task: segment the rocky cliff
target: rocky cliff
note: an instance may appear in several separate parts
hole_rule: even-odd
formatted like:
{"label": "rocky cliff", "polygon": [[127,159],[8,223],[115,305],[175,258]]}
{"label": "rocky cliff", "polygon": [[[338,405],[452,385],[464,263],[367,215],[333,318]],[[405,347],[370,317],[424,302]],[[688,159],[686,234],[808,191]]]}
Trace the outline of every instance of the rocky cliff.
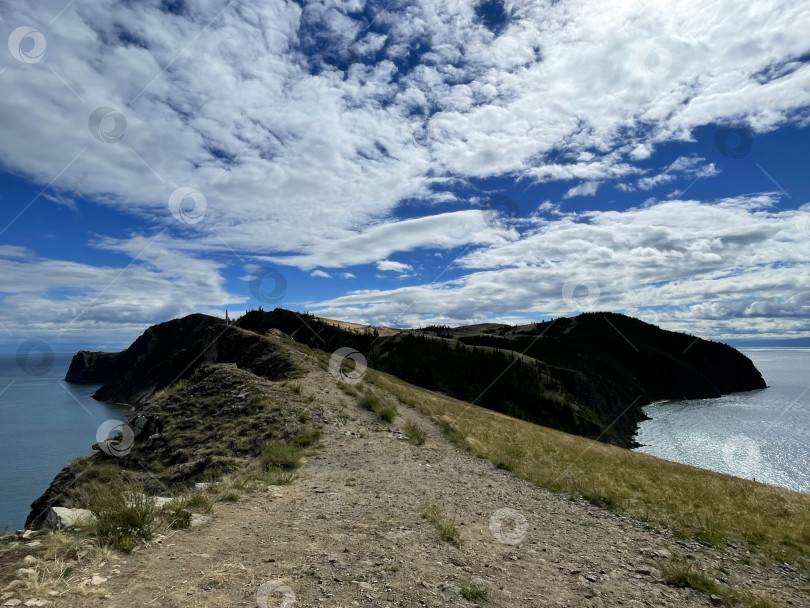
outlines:
{"label": "rocky cliff", "polygon": [[188,377],[204,363],[233,363],[258,375],[271,379],[278,379],[293,370],[288,360],[278,355],[268,344],[253,333],[244,331],[217,318],[199,313],[150,327],[126,350],[117,354],[80,352],[74,357],[65,379],[70,382],[100,382],[104,384],[93,396],[100,401],[123,403],[133,405],[147,402],[156,392]]}
{"label": "rocky cliff", "polygon": [[248,312],[234,325],[226,325],[222,320],[198,314],[151,327],[125,351],[117,355],[79,352],[66,377],[107,381],[94,396],[100,400],[133,404],[146,403],[153,394],[192,374],[202,363],[228,362],[273,380],[290,371],[289,362],[268,350],[267,341],[260,338],[269,331],[281,331],[310,346],[329,352],[348,346],[362,353],[370,366],[397,376],[408,382],[532,422],[631,448],[638,423],[645,418],[642,407],[656,400],[709,398],[732,392],[765,388],[765,381],[750,360],[730,346],[663,329],[621,314],[593,313],[524,326],[484,325],[472,328],[434,328],[430,330],[404,330],[382,337],[370,327],[363,330],[342,328],[315,317],[280,309]]}
{"label": "rocky cliff", "polygon": [[312,316],[278,309],[271,311],[250,311],[237,322],[243,328],[261,332],[275,327],[310,346],[329,351],[348,345],[363,354],[371,366],[398,376],[408,382],[532,422],[631,448],[638,423],[646,418],[642,407],[656,400],[710,398],[729,393],[765,388],[765,380],[750,360],[731,346],[668,330],[616,313],[592,313],[522,326],[488,324],[465,328],[435,327],[382,336],[371,327],[363,331],[346,329]]}
{"label": "rocky cliff", "polygon": [[109,382],[112,378],[120,353],[95,352],[87,351],[79,351],[73,358],[65,379],[68,382],[82,384],[91,384],[95,383],[102,384]]}

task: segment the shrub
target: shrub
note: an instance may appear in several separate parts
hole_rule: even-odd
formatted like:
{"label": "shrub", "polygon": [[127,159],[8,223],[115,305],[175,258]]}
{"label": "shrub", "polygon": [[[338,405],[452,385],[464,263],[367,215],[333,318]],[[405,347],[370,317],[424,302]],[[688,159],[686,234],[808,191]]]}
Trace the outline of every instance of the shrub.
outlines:
{"label": "shrub", "polygon": [[274,440],[268,443],[265,447],[261,455],[262,462],[266,468],[275,467],[283,469],[294,469],[301,466],[302,451],[300,447],[289,443]]}
{"label": "shrub", "polygon": [[183,498],[177,498],[164,505],[161,511],[169,518],[169,524],[172,529],[184,529],[190,527],[192,518],[192,512],[188,509],[187,500]]}
{"label": "shrub", "polygon": [[119,481],[106,484],[94,482],[84,487],[83,491],[88,498],[88,508],[97,517],[96,528],[97,537],[101,543],[126,552],[131,551],[136,545],[137,539],[151,539],[153,523],[157,513],[153,498],[143,493],[143,483]]}
{"label": "shrub", "polygon": [[321,430],[313,430],[311,431],[307,431],[300,433],[293,438],[293,443],[300,447],[308,447],[317,443],[320,439],[322,435]]}
{"label": "shrub", "polygon": [[224,502],[238,502],[242,496],[238,492],[234,491],[229,491],[219,496],[219,501]]}
{"label": "shrub", "polygon": [[185,498],[185,507],[193,512],[204,513],[210,513],[213,507],[213,503],[210,498],[204,494],[196,492]]}

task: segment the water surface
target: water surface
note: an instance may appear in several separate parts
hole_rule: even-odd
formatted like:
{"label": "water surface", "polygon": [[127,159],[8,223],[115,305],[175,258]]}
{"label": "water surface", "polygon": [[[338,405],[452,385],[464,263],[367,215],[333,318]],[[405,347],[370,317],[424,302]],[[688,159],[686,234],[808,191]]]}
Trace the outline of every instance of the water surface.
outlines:
{"label": "water surface", "polygon": [[729,395],[716,399],[673,401],[650,405],[645,410],[652,420],[641,423],[636,440],[645,446],[637,450],[659,457],[699,467],[810,493],[810,349],[740,349],[759,369],[768,384],[766,389]]}
{"label": "water surface", "polygon": [[96,431],[103,422],[110,419],[124,419],[128,409],[98,402],[90,398],[99,385],[78,385],[66,383],[63,379],[73,354],[59,354],[43,359],[40,353],[35,352],[19,365],[16,355],[0,354],[0,533],[6,527],[13,530],[22,528],[31,502],[41,495],[56,474],[73,459],[91,452],[90,446],[96,442]]}

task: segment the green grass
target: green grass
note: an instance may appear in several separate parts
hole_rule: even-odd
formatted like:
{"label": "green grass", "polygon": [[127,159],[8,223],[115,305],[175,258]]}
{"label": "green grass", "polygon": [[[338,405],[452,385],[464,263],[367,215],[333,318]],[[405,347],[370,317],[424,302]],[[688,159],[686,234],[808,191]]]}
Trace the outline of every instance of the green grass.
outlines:
{"label": "green grass", "polygon": [[294,469],[301,466],[301,460],[303,453],[302,449],[296,445],[281,441],[275,440],[268,443],[263,450],[261,456],[261,460],[265,468],[268,469],[273,467],[283,469]]}
{"label": "green grass", "polygon": [[376,413],[380,418],[382,420],[389,423],[393,421],[397,413],[397,409],[395,405],[387,403],[383,403],[377,396],[370,393],[366,393],[358,398],[358,405],[362,408]]}
{"label": "green grass", "polygon": [[709,596],[713,595],[719,597],[721,605],[730,607],[741,606],[748,608],[776,608],[776,604],[771,599],[746,592],[738,592],[725,585],[719,583],[714,576],[700,571],[688,560],[681,557],[676,557],[661,565],[661,572],[665,583],[671,586],[682,588],[690,588]]}
{"label": "green grass", "polygon": [[357,390],[353,386],[340,381],[336,384],[341,391],[350,396],[357,396]]}
{"label": "green grass", "polygon": [[480,457],[485,458],[542,487],[574,497],[584,497],[593,503],[647,522],[654,527],[666,527],[682,538],[701,538],[722,547],[729,541],[742,541],[760,556],[773,560],[793,563],[810,572],[810,503],[809,495],[684,465],[536,425],[416,387],[381,372],[369,369],[366,379],[373,380],[381,394],[390,394],[432,418],[452,442]]}
{"label": "green grass", "polygon": [[203,493],[195,492],[184,499],[185,503],[185,507],[193,512],[202,513],[210,513],[213,507],[213,503],[211,499]]}
{"label": "green grass", "polygon": [[148,540],[152,536],[154,522],[158,511],[152,498],[145,494],[142,483],[119,480],[121,479],[107,483],[95,481],[82,487],[80,497],[84,499],[88,509],[96,516],[96,535],[100,543],[125,552],[133,551],[139,540]]}
{"label": "green grass", "polygon": [[161,512],[169,518],[169,524],[172,529],[185,529],[190,527],[192,518],[192,512],[187,508],[185,499],[181,498],[172,501],[163,506]]}
{"label": "green grass", "polygon": [[419,447],[425,443],[425,435],[421,428],[412,420],[408,419],[403,426],[403,431],[409,442]]}
{"label": "green grass", "polygon": [[241,499],[241,495],[236,490],[232,490],[226,492],[219,496],[218,500],[221,502],[237,502]]}
{"label": "green grass", "polygon": [[322,434],[320,430],[312,430],[310,431],[305,431],[293,437],[292,442],[296,445],[303,448],[309,447],[316,444],[320,441]]}
{"label": "green grass", "polygon": [[461,586],[461,596],[471,602],[482,604],[489,602],[489,592],[485,589],[473,586]]}
{"label": "green grass", "polygon": [[381,406],[379,399],[374,395],[366,393],[360,396],[358,400],[358,404],[360,407],[369,411],[375,411],[377,407]]}
{"label": "green grass", "polygon": [[396,415],[397,411],[396,407],[392,405],[384,405],[375,410],[375,411],[380,418],[384,421],[389,423],[393,421]]}
{"label": "green grass", "polygon": [[449,518],[435,505],[426,505],[420,511],[421,515],[432,524],[438,533],[441,540],[453,544],[458,547],[463,543],[460,534],[453,521]]}

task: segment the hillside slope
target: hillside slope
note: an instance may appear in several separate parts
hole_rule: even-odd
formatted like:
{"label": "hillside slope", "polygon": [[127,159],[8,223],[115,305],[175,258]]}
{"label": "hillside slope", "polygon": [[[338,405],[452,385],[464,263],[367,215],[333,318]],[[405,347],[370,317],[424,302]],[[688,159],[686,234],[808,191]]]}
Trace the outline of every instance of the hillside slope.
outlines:
{"label": "hillside slope", "polygon": [[261,333],[275,327],[309,346],[331,352],[340,347],[350,347],[363,354],[371,367],[390,373],[411,383],[529,421],[630,448],[639,422],[646,418],[641,407],[657,400],[717,397],[727,393],[765,388],[765,381],[749,359],[728,345],[664,330],[630,317],[611,313],[591,313],[520,327],[486,325],[466,328],[428,328],[424,330],[403,330],[393,335],[375,328],[349,329],[315,317],[278,309],[271,311],[250,311],[238,320],[238,326]]}
{"label": "hillside slope", "polygon": [[[622,491],[620,468],[643,484],[641,473],[657,463],[664,467],[646,506],[650,515],[663,509],[654,499],[672,489],[685,502],[677,516],[687,520],[698,496],[713,509],[727,512],[727,488],[736,487],[752,500],[748,510],[759,519],[797,517],[810,506],[810,497],[672,463],[541,428],[407,385],[393,377],[370,371],[354,389],[339,384],[327,368],[327,357],[273,335],[263,338],[268,350],[297,369],[297,378],[273,381],[225,364],[203,365],[184,382],[135,408],[130,423],[146,413],[162,420],[162,443],[143,436],[126,459],[109,459],[98,453],[81,471],[121,466],[152,484],[151,493],[168,494],[184,469],[172,460],[179,453],[223,459],[229,451],[231,472],[251,464],[262,441],[317,429],[322,434],[289,486],[231,483],[221,490],[212,484],[205,493],[219,500],[208,523],[186,530],[157,529],[155,537],[128,556],[109,552],[96,559],[78,558],[57,581],[47,580],[48,558],[35,547],[21,545],[0,553],[0,581],[5,587],[3,564],[21,581],[3,597],[28,601],[45,598],[53,608],[205,607],[260,606],[449,606],[470,608],[476,603],[491,606],[713,606],[718,602],[695,590],[665,585],[669,569],[683,563],[722,579],[717,585],[738,595],[745,606],[754,606],[754,598],[772,598],[759,606],[807,605],[807,578],[798,568],[772,562],[736,542],[722,550],[605,510],[586,501],[547,491],[504,470],[518,467],[508,461],[498,467],[470,452],[516,448],[512,456],[529,465],[542,454],[556,459],[552,473],[563,482],[572,474],[584,485],[597,481],[590,463],[582,470],[576,462],[592,450],[615,477],[614,489]],[[396,408],[390,423],[360,406],[364,395]],[[12,561],[35,553],[26,563],[36,578],[16,573]],[[425,436],[422,446],[404,440],[415,424]],[[189,470],[187,481],[216,480],[201,471]],[[801,528],[796,528],[791,543],[800,543]],[[502,434],[513,438],[507,445],[495,440]],[[567,440],[575,446],[568,461]],[[771,515],[771,503],[783,515]]]}

